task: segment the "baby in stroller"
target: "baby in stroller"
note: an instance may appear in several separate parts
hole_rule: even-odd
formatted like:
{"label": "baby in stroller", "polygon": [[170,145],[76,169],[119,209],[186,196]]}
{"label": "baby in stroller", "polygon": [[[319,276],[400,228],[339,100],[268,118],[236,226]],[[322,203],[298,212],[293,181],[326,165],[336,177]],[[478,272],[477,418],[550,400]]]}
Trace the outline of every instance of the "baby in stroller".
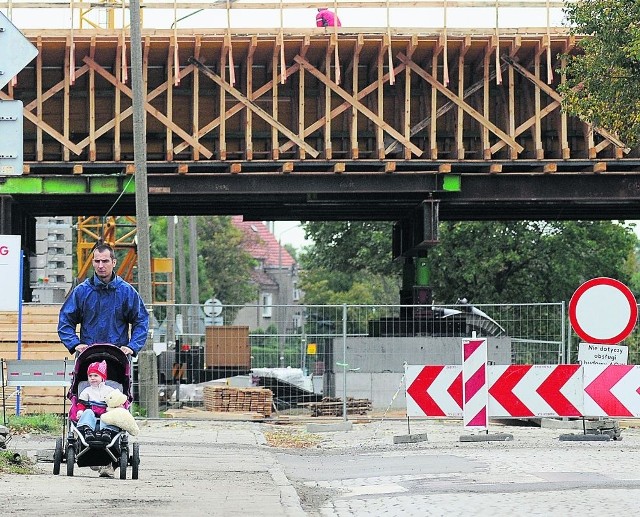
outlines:
{"label": "baby in stroller", "polygon": [[[90,364],[87,370],[87,376],[89,385],[79,394],[76,404],[77,408],[76,415],[78,418],[77,429],[84,436],[86,443],[103,442],[110,443],[113,438],[121,431],[118,427],[106,425],[103,421],[98,419],[106,410],[106,397],[112,392],[117,389],[106,384],[107,378],[107,362],[104,360],[100,362],[94,362]],[[99,420],[99,429],[95,428]]]}
{"label": "baby in stroller", "polygon": [[115,467],[120,467],[120,479],[126,479],[126,471],[128,464],[132,467],[131,475],[132,479],[138,479],[139,447],[137,442],[129,443],[129,432],[112,425],[107,425],[101,417],[106,411],[105,398],[117,390],[122,393],[121,397],[126,400],[122,407],[128,408],[132,400],[131,365],[129,357],[119,347],[108,344],[95,344],[82,351],[76,359],[72,383],[68,395],[71,405],[68,417],[68,435],[57,439],[54,455],[54,474],[59,474],[61,462],[66,461],[68,476],[73,476],[74,466],[83,467],[88,466],[95,470],[99,470],[102,477],[113,477]]}

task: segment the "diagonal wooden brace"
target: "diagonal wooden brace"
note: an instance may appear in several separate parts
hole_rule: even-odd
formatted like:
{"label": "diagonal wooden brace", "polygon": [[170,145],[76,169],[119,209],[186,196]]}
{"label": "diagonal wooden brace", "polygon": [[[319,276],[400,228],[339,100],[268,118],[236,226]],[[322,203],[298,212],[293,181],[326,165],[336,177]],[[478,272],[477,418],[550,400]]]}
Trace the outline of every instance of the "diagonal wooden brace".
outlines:
{"label": "diagonal wooden brace", "polygon": [[472,117],[502,140],[508,145],[513,148],[519,153],[523,151],[524,147],[519,144],[511,137],[486,118],[480,113],[470,106],[462,99],[447,88],[438,81],[431,75],[414,62],[401,53],[396,56],[404,63],[421,77],[426,80],[429,84],[456,104]]}
{"label": "diagonal wooden brace", "polygon": [[275,119],[265,111],[253,103],[243,94],[235,88],[231,86],[220,77],[199,61],[195,57],[190,57],[188,61],[195,66],[205,75],[215,82],[218,86],[241,102],[249,109],[279,131],[288,138],[294,142],[315,158],[319,155],[319,152],[300,138],[285,126]]}
{"label": "diagonal wooden brace", "polygon": [[408,148],[417,156],[422,156],[422,150],[417,147],[391,126],[365,106],[321,72],[312,65],[305,59],[299,56],[294,56],[294,61],[300,64],[304,69],[308,71],[328,87],[381,128],[388,133],[402,144]]}
{"label": "diagonal wooden brace", "polygon": [[[183,129],[169,119],[163,114],[149,103],[145,96],[145,109],[146,111],[172,130],[184,140],[190,143],[193,147],[198,149],[206,158],[211,158],[214,154],[197,141]],[[84,56],[83,60],[89,67],[95,71],[123,93],[133,99],[133,94],[132,90],[121,82],[114,76],[88,56]]]}

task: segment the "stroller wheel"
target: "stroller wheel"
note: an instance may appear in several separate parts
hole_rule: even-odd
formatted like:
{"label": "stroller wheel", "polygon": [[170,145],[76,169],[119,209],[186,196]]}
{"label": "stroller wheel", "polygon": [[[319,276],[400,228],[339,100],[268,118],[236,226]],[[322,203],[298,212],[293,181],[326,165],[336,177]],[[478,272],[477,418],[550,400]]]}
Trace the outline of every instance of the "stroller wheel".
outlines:
{"label": "stroller wheel", "polygon": [[126,470],[128,462],[128,449],[123,447],[120,456],[119,466],[120,470],[120,479],[126,479]]}
{"label": "stroller wheel", "polygon": [[133,443],[133,449],[131,462],[132,468],[132,479],[138,479],[139,467],[140,460],[139,455],[139,443],[135,442],[137,443]]}
{"label": "stroller wheel", "polygon": [[63,442],[62,438],[57,438],[55,448],[53,459],[54,460],[53,473],[54,475],[58,475],[60,473],[60,469],[62,460],[63,452]]}
{"label": "stroller wheel", "polygon": [[75,450],[74,446],[68,446],[67,451],[66,459],[67,463],[67,476],[73,476],[75,463]]}

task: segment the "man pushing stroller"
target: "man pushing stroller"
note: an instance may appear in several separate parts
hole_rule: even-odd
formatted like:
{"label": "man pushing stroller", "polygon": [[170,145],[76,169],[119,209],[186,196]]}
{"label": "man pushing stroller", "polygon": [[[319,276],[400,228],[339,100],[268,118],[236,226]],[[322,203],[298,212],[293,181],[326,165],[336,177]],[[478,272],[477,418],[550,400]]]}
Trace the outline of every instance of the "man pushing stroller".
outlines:
{"label": "man pushing stroller", "polygon": [[[61,341],[70,352],[80,354],[93,345],[102,344],[110,344],[119,347],[126,357],[135,356],[145,345],[148,332],[149,314],[139,293],[128,283],[113,272],[117,262],[114,251],[108,244],[99,243],[94,247],[92,263],[95,274],[74,288],[65,301],[60,310],[58,326],[58,334]],[[119,429],[106,426],[101,420],[98,430],[96,426],[99,415],[105,411],[99,405],[90,403],[104,403],[105,399],[114,389],[106,384],[107,374],[107,362],[92,362],[87,369],[88,387],[78,394],[77,408],[78,428],[87,443],[110,443],[113,437],[119,433]],[[101,469],[100,476],[113,477],[113,467],[109,465]],[[75,331],[80,325],[79,334]]]}

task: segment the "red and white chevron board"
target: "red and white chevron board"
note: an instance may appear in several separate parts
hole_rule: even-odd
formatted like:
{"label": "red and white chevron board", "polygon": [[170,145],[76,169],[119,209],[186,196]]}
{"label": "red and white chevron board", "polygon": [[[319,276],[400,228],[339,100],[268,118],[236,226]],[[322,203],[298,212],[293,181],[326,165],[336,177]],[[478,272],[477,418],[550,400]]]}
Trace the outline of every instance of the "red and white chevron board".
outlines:
{"label": "red and white chevron board", "polygon": [[489,414],[493,417],[545,417],[552,416],[573,417],[581,416],[583,408],[582,383],[582,373],[580,365],[490,365],[489,370]]}
{"label": "red and white chevron board", "polygon": [[631,417],[640,417],[640,366],[634,365],[584,365],[584,416]]}
{"label": "red and white chevron board", "polygon": [[462,339],[462,356],[463,412],[463,424],[465,428],[488,429],[488,403],[487,380],[487,339]]}
{"label": "red and white chevron board", "polygon": [[462,382],[462,365],[407,365],[405,372],[406,387],[407,416],[428,417],[446,417],[461,418],[463,413]]}

